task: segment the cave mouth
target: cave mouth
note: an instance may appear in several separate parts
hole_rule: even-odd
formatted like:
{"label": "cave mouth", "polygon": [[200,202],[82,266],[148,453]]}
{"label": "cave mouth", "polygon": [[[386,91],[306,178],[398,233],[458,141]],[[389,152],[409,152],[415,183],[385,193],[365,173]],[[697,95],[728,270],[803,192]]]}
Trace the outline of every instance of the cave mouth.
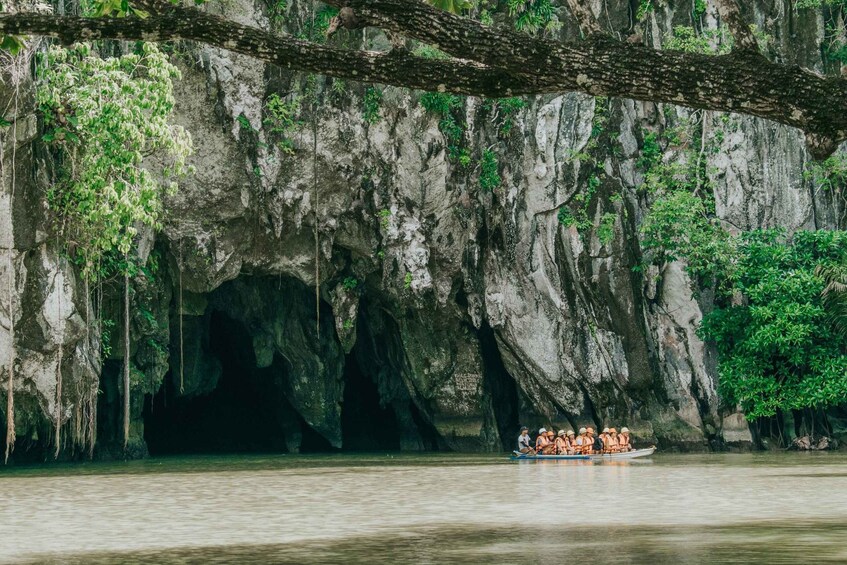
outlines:
{"label": "cave mouth", "polygon": [[346,356],[343,376],[344,384],[343,402],[341,411],[342,451],[367,452],[399,451],[401,447],[401,436],[395,411],[391,406],[385,406],[381,403],[378,388],[372,378],[363,372],[358,362],[355,352]]}
{"label": "cave mouth", "polygon": [[491,396],[495,418],[502,446],[505,451],[510,451],[514,445],[514,439],[519,433],[519,422],[520,406],[517,382],[509,373],[503,362],[493,329],[486,323],[479,331],[480,348],[483,361],[485,382]]}
{"label": "cave mouth", "polygon": [[332,447],[326,440],[305,423],[284,395],[285,368],[278,358],[271,367],[258,370],[248,327],[216,310],[209,318],[209,349],[221,364],[220,378],[212,391],[194,396],[179,396],[178,391],[178,378],[169,373],[157,395],[146,397],[144,409],[144,435],[150,455],[250,453],[285,453],[293,450],[289,441],[295,438],[300,452],[332,451]]}
{"label": "cave mouth", "polygon": [[[270,367],[258,369],[249,328],[218,310],[208,316],[208,355],[214,356],[221,365],[220,375],[212,390],[203,394],[180,396],[178,375],[168,373],[158,393],[146,397],[143,412],[145,442],[151,455],[266,453],[330,453],[339,451],[309,425],[292,405],[285,394],[290,369],[286,361],[277,353]],[[362,369],[358,359],[360,353],[356,349],[345,358],[343,373],[344,389],[341,410],[342,452],[377,452],[401,450],[401,434],[394,408],[381,402],[378,388],[373,378]]]}

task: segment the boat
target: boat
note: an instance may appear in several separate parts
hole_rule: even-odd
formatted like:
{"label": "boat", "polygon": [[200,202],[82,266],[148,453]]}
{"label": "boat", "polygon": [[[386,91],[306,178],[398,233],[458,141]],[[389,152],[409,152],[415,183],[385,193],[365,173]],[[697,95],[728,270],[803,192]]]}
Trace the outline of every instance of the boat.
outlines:
{"label": "boat", "polygon": [[601,454],[583,455],[530,455],[514,451],[509,459],[519,461],[552,460],[593,461],[622,460],[626,460],[647,457],[651,456],[656,450],[655,445],[648,448],[625,452]]}

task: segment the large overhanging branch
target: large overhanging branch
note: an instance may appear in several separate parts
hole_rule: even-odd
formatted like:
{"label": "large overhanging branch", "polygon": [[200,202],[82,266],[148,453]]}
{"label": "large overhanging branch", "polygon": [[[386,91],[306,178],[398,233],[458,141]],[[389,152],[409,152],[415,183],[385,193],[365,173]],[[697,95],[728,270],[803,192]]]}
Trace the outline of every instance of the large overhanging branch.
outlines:
{"label": "large overhanging branch", "polygon": [[[847,80],[823,77],[799,67],[772,63],[758,52],[751,30],[743,21],[736,0],[719,0],[719,7],[735,37],[737,47],[731,55],[714,56],[655,50],[642,45],[621,42],[596,31],[584,41],[566,43],[529,36],[509,29],[491,27],[434,8],[419,0],[324,0],[331,4],[353,11],[357,25],[370,25],[397,32],[434,45],[455,56],[468,58],[493,67],[505,68],[514,72],[545,76],[554,89],[669,103],[703,109],[743,113],[769,119],[799,128],[807,134],[807,146],[815,158],[826,158],[847,138]],[[587,8],[578,18],[587,29],[600,29],[590,24],[592,15]],[[581,4],[579,0],[568,0],[571,5]]]}
{"label": "large overhanging branch", "polygon": [[726,56],[709,56],[657,50],[594,33],[586,40],[566,43],[532,37],[500,27],[491,27],[435,9],[420,0],[328,0],[332,4],[343,8],[358,25],[376,26],[436,45],[458,59],[436,60],[417,57],[403,50],[383,53],[340,49],[277,35],[190,8],[163,6],[146,19],[76,18],[24,13],[0,16],[0,34],[30,34],[54,37],[66,43],[106,38],[157,41],[187,39],[234,51],[287,68],[342,78],[426,90],[436,90],[488,97],[579,91],[590,94],[669,103],[703,109],[751,114],[796,127],[806,132],[808,148],[816,158],[827,157],[847,136],[847,80],[823,77],[797,67],[772,63],[751,49],[741,48]]}

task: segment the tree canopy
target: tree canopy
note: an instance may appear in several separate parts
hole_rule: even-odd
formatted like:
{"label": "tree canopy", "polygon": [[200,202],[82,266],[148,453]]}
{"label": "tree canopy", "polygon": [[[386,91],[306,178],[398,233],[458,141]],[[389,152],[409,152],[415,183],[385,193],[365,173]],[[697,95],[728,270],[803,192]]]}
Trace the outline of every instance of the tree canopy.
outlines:
{"label": "tree canopy", "polygon": [[720,17],[735,39],[731,52],[719,56],[670,50],[657,50],[634,41],[622,41],[605,32],[587,1],[567,0],[567,7],[582,31],[582,40],[563,42],[469,19],[458,14],[470,4],[466,1],[416,0],[324,0],[340,10],[338,24],[347,28],[375,27],[429,44],[450,55],[442,59],[427,59],[400,47],[384,52],[347,49],[239,24],[190,6],[175,5],[163,0],[116,0],[100,3],[99,17],[78,17],[28,12],[0,14],[0,29],[5,47],[15,46],[15,38],[26,35],[50,36],[67,43],[83,40],[112,39],[162,41],[177,39],[191,40],[234,51],[290,69],[361,81],[427,90],[490,97],[579,91],[598,96],[612,96],[754,115],[798,128],[805,133],[808,149],[815,158],[827,158],[847,137],[847,78],[827,77],[797,66],[771,61],[759,52],[756,39],[736,0],[717,0]]}

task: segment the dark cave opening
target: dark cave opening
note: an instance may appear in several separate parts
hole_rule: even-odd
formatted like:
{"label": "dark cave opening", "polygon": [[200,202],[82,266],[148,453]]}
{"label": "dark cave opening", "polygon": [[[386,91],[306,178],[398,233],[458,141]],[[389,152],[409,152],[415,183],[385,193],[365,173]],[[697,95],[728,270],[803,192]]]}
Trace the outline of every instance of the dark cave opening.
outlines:
{"label": "dark cave opening", "polygon": [[[244,325],[219,312],[213,312],[210,321],[210,349],[221,362],[222,370],[219,380],[211,393],[182,397],[178,395],[178,380],[168,375],[163,386],[155,396],[146,398],[144,410],[145,440],[151,455],[198,453],[287,452],[286,436],[298,422],[291,416],[296,414],[282,393],[283,371],[278,362],[268,369],[257,369],[249,331]],[[316,439],[304,433],[304,444],[320,444]]]}
{"label": "dark cave opening", "polygon": [[517,384],[514,378],[510,375],[503,362],[494,331],[488,324],[484,324],[479,331],[479,338],[484,367],[485,384],[491,395],[495,418],[502,445],[505,450],[513,450],[519,431],[519,419],[520,411]]}
{"label": "dark cave opening", "polygon": [[361,370],[355,354],[348,354],[345,360],[344,377],[344,391],[341,415],[342,437],[342,451],[400,451],[401,439],[396,415],[392,406],[382,406],[377,386],[373,379]]}

